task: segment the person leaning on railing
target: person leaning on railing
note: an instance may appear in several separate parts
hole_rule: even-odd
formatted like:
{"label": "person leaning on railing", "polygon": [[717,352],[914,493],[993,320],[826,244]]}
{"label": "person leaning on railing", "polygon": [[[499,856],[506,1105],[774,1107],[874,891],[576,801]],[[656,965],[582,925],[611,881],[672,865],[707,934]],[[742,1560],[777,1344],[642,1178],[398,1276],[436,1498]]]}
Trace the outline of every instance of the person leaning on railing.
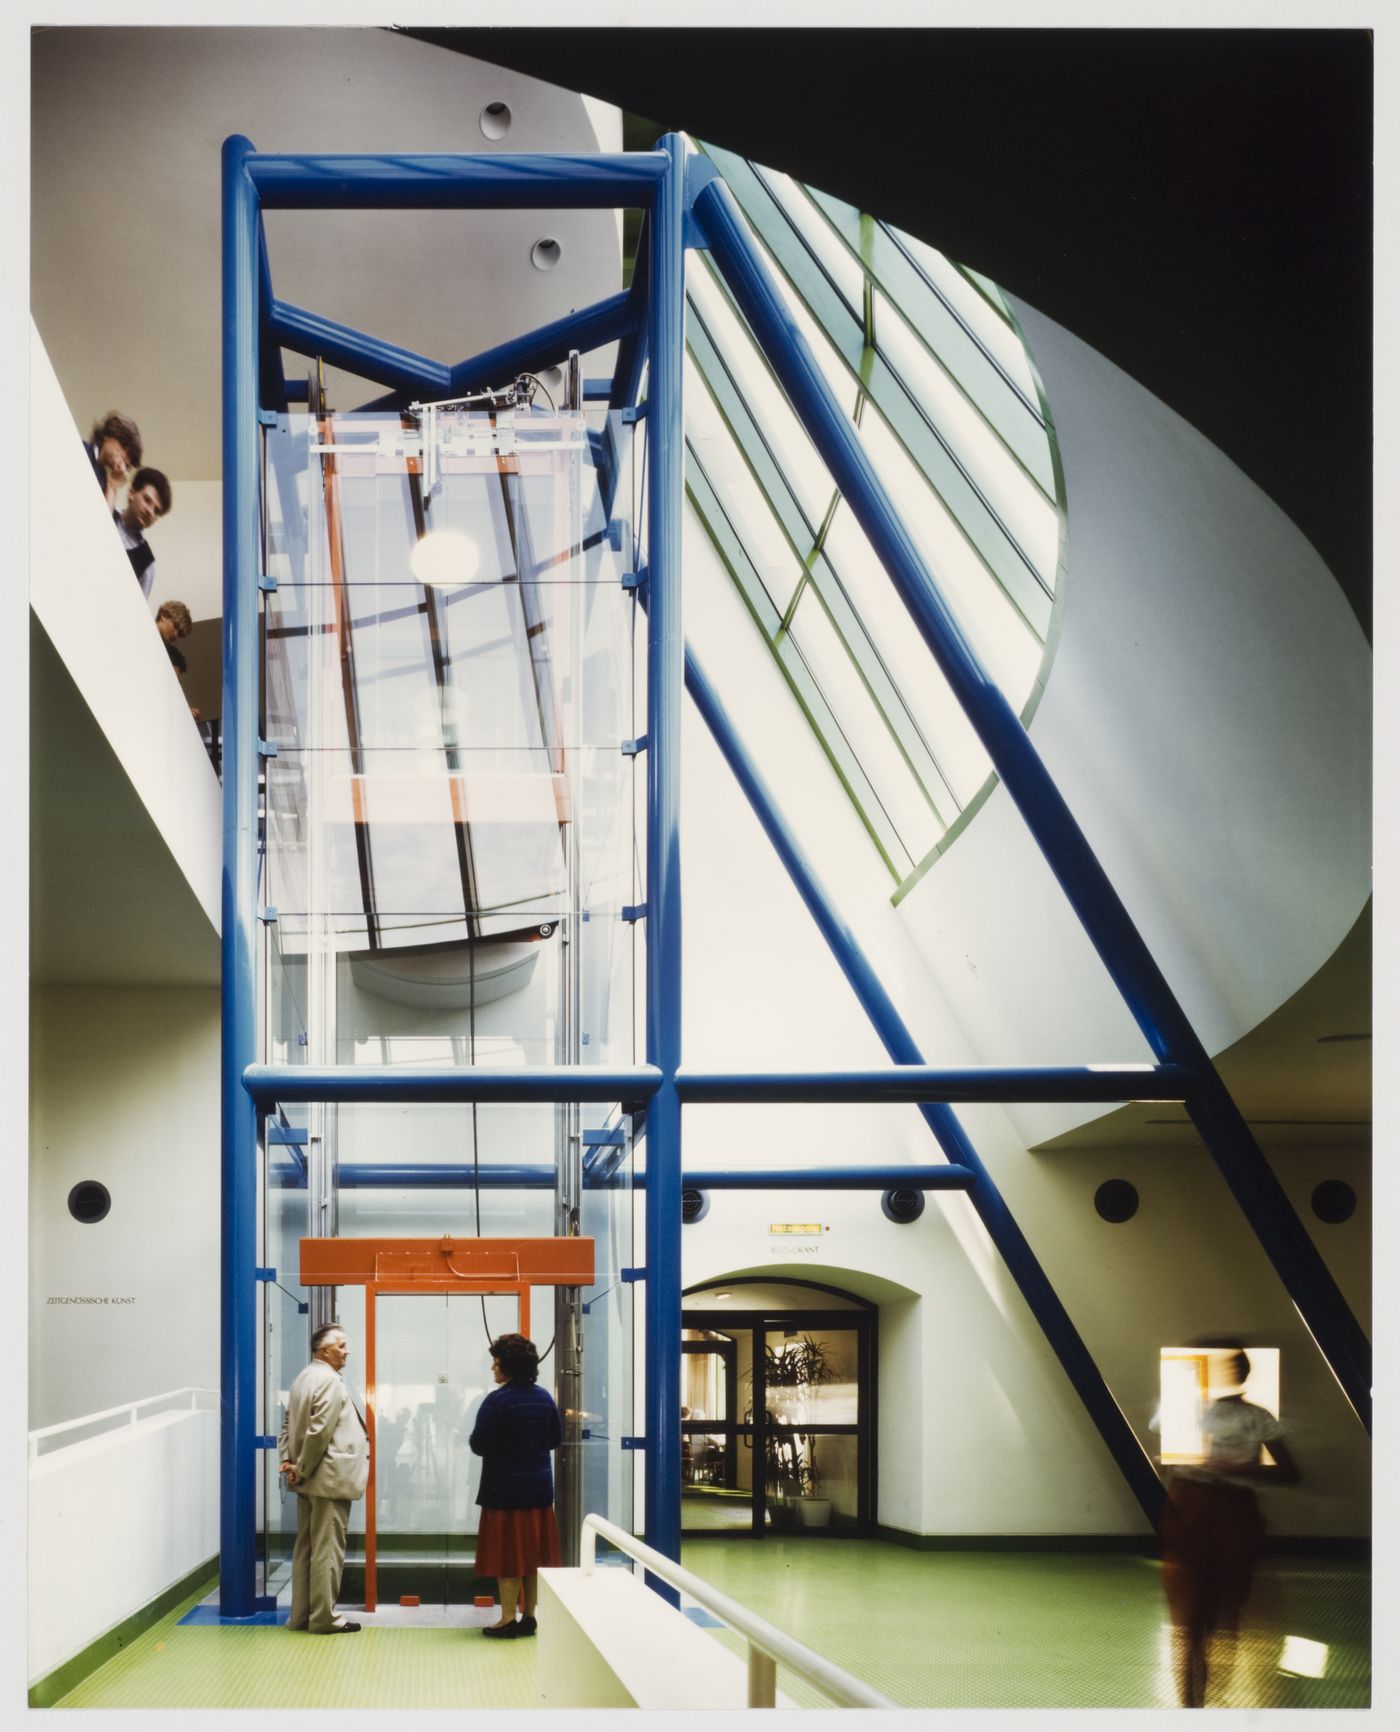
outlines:
{"label": "person leaning on railing", "polygon": [[101,422],[95,424],[84,446],[109,508],[115,511],[119,492],[130,476],[141,464],[143,453],[142,438],[137,424],[130,417],[112,410]]}

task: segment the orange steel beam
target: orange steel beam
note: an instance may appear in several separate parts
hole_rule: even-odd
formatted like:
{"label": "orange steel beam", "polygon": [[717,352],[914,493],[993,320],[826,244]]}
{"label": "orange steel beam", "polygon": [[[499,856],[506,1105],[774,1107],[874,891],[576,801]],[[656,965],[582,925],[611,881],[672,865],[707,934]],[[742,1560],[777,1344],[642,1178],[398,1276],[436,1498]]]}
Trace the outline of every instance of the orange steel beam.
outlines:
{"label": "orange steel beam", "polygon": [[303,1285],[375,1285],[400,1291],[501,1291],[532,1285],[588,1286],[595,1280],[595,1241],[590,1237],[512,1238],[458,1238],[448,1235],[437,1238],[302,1238],[300,1279]]}

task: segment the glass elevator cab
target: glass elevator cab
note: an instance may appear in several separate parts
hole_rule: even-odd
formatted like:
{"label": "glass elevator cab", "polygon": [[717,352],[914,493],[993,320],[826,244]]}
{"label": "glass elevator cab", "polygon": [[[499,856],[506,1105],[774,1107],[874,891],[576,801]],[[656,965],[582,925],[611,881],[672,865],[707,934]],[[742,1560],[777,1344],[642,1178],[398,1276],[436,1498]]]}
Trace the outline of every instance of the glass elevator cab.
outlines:
{"label": "glass elevator cab", "polygon": [[[265,430],[263,488],[263,1056],[273,1064],[427,1068],[633,1064],[637,1055],[634,1009],[637,879],[635,592],[626,584],[633,505],[632,427],[581,407],[556,408],[523,383],[482,407],[458,402],[384,413],[283,413]],[[290,1556],[296,1509],[279,1486],[275,1442],[288,1386],[307,1358],[309,1329],[334,1318],[348,1330],[352,1355],[345,1374],[376,1439],[371,1495],[354,1507],[345,1598],[356,1598],[367,1564],[369,1599],[471,1600],[479,1463],[467,1446],[476,1408],[491,1386],[488,1341],[523,1326],[542,1351],[541,1377],[565,1413],[565,1444],[556,1461],[557,1509],[568,1562],[584,1509],[632,1520],[633,1285],[632,1125],[620,1102],[327,1103],[311,1100],[271,1111],[262,1153],[260,1591],[275,1595]],[[435,1278],[376,1246],[341,1247],[365,1279],[307,1279],[302,1241],[421,1241]],[[588,1282],[530,1260],[529,1244],[574,1237],[593,1241]]]}

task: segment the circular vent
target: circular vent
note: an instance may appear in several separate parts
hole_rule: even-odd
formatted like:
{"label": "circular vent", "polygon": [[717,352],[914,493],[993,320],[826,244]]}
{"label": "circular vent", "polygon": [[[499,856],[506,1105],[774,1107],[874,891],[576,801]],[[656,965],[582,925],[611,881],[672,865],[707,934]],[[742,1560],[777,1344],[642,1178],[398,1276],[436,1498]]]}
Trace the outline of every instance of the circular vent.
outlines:
{"label": "circular vent", "polygon": [[887,1219],[898,1224],[910,1224],[922,1215],[925,1205],[924,1193],[920,1190],[906,1187],[888,1189],[882,1194],[881,1203],[882,1211]]}
{"label": "circular vent", "polygon": [[682,1216],[683,1224],[693,1224],[704,1218],[709,1209],[709,1198],[707,1193],[699,1188],[685,1187],[682,1191]]}
{"label": "circular vent", "polygon": [[111,1205],[110,1193],[104,1185],[96,1181],[83,1181],[73,1187],[68,1196],[67,1203],[69,1211],[74,1219],[84,1224],[93,1224],[102,1220],[109,1213]]}
{"label": "circular vent", "polygon": [[1345,1181],[1334,1179],[1320,1182],[1312,1193],[1311,1204],[1314,1214],[1323,1222],[1329,1224],[1339,1224],[1349,1219],[1355,1211],[1357,1200],[1353,1187]]}
{"label": "circular vent", "polygon": [[1094,1205],[1097,1213],[1105,1221],[1114,1224],[1121,1224],[1131,1219],[1137,1212],[1139,1205],[1139,1193],[1131,1182],[1120,1179],[1112,1179],[1101,1184],[1095,1192]]}

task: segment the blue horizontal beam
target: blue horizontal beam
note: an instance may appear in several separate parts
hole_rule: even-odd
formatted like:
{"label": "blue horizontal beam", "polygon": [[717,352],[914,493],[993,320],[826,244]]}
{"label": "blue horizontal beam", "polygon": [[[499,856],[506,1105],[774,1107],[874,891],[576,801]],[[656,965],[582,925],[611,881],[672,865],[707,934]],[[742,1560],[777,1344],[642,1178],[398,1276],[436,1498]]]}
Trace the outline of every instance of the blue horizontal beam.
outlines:
{"label": "blue horizontal beam", "polygon": [[[927,1166],[774,1168],[760,1169],[698,1169],[682,1171],[682,1186],[710,1190],[804,1190],[882,1191],[896,1187],[938,1191],[967,1190],[976,1178],[970,1168],[948,1164]],[[552,1189],[556,1173],[553,1165],[445,1164],[385,1163],[337,1163],[336,1185],[343,1189],[507,1189]],[[306,1188],[305,1172],[290,1164],[276,1169],[283,1188]],[[635,1189],[646,1190],[645,1172],[633,1177]]]}
{"label": "blue horizontal beam", "polygon": [[445,364],[381,340],[346,325],[279,300],[273,300],[266,319],[267,334],[279,346],[310,357],[319,356],[331,364],[410,395],[444,396],[450,393],[451,369]]}
{"label": "blue horizontal beam", "polygon": [[633,207],[650,208],[668,163],[664,153],[642,152],[577,156],[550,154],[468,155],[253,154],[245,167],[264,209],[573,209]]}
{"label": "blue horizontal beam", "polygon": [[243,1070],[243,1087],[256,1102],[265,1105],[293,1102],[383,1102],[406,1103],[479,1102],[630,1102],[649,1099],[661,1084],[661,1071],[649,1065],[605,1069],[585,1066],[539,1066],[526,1069],[494,1070],[472,1067],[441,1069],[412,1066],[335,1066],[319,1067],[251,1064]]}
{"label": "blue horizontal beam", "polygon": [[696,207],[714,259],[789,400],[972,726],[1148,1045],[1159,1062],[1184,1064],[1197,1079],[1186,1107],[1212,1157],[1359,1419],[1370,1430],[1370,1343],[1220,1078],[1209,1056],[1012,706],[980,665],[882,483],[848,415],[836,398],[722,181],[714,179],[697,194]]}
{"label": "blue horizontal beam", "polygon": [[675,1085],[684,1102],[1061,1102],[1179,1102],[1185,1100],[1190,1080],[1186,1072],[1174,1066],[993,1067],[979,1066],[950,1069],[903,1063],[892,1067],[838,1071],[738,1073],[678,1071]]}

